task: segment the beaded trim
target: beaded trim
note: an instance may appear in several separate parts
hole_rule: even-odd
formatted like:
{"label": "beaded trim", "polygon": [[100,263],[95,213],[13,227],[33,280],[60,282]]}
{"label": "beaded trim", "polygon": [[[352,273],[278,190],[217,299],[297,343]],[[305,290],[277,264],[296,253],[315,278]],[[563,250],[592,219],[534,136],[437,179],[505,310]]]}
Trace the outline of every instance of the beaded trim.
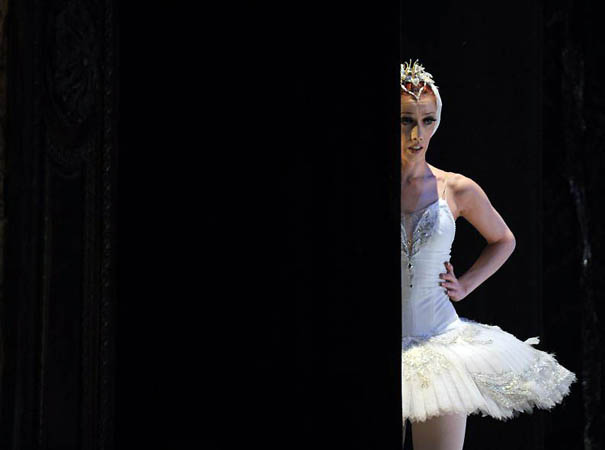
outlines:
{"label": "beaded trim", "polygon": [[431,343],[436,343],[446,345],[463,341],[472,344],[488,344],[492,343],[492,338],[482,339],[478,338],[481,329],[496,329],[502,331],[500,327],[492,325],[483,324],[466,318],[459,318],[464,323],[460,326],[437,335],[433,334],[428,334],[413,336],[404,336],[402,339],[402,350],[404,351],[412,347],[426,342],[430,340]]}
{"label": "beaded trim", "polygon": [[439,205],[439,201],[438,200],[425,209],[416,225],[412,231],[411,247],[410,245],[403,221],[401,221],[401,231],[402,251],[404,251],[409,260],[410,259],[417,254],[419,250],[428,240],[432,234],[438,221],[439,213],[438,215],[439,209],[432,206]]}
{"label": "beaded trim", "polygon": [[[559,364],[551,353],[536,350],[534,363],[521,372],[510,370],[499,372],[468,372],[483,395],[505,409],[516,410],[526,409],[536,403],[541,407],[550,406],[559,401],[572,382],[576,381],[576,375]],[[431,386],[431,378],[445,370],[453,369],[452,364],[445,356],[428,345],[413,345],[425,341],[422,337],[405,337],[402,358],[402,375],[406,381],[417,379],[423,390]],[[482,328],[502,330],[498,326],[487,325],[466,319],[463,327],[430,338],[430,344],[437,343],[445,345],[463,341],[473,344],[490,345],[494,339],[476,339]],[[539,343],[539,339],[531,338],[524,342],[531,345]]]}
{"label": "beaded trim", "polygon": [[562,398],[562,394],[568,390],[568,386],[577,379],[575,374],[559,364],[554,357],[546,352],[537,350],[538,354],[533,364],[522,372],[506,371],[499,373],[471,373],[473,378],[483,395],[492,399],[502,408],[516,410],[524,410],[532,406],[531,403],[536,403],[542,408],[552,406]]}
{"label": "beaded trim", "polygon": [[407,381],[411,381],[412,378],[417,378],[420,382],[421,388],[428,388],[430,385],[430,380],[433,375],[441,373],[442,370],[449,369],[452,364],[441,354],[429,347],[413,347],[406,351],[402,355],[402,374]]}

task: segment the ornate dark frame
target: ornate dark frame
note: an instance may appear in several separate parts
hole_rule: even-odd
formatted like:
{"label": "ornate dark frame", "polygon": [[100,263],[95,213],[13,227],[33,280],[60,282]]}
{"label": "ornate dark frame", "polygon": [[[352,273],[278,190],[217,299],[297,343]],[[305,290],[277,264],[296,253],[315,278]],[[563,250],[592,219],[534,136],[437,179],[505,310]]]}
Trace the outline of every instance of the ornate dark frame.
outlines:
{"label": "ornate dark frame", "polygon": [[8,55],[7,142],[5,284],[0,313],[3,348],[0,447],[8,449],[40,449],[53,448],[114,449],[114,421],[116,305],[117,117],[118,93],[117,62],[117,23],[113,1],[59,0],[47,2],[32,0],[23,2],[10,2],[7,20]]}

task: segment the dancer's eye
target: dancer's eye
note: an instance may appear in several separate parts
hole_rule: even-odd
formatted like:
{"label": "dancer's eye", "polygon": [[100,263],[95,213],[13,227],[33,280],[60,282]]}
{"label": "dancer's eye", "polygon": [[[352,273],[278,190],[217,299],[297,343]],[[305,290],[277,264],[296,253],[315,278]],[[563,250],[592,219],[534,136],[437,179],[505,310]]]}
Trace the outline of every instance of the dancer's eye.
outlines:
{"label": "dancer's eye", "polygon": [[[428,117],[422,120],[425,125],[429,125],[437,121],[436,120],[436,119],[432,117]],[[414,122],[414,120],[408,117],[402,117],[401,119],[401,123],[404,124],[409,124]]]}

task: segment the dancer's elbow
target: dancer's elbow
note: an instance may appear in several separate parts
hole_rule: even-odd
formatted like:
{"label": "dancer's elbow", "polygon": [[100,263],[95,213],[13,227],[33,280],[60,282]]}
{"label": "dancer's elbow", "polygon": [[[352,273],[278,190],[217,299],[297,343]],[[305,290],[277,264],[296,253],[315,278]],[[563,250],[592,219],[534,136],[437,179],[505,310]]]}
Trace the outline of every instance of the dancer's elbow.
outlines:
{"label": "dancer's elbow", "polygon": [[509,230],[508,230],[505,236],[502,240],[509,248],[511,253],[513,252],[516,246],[516,240],[514,234]]}

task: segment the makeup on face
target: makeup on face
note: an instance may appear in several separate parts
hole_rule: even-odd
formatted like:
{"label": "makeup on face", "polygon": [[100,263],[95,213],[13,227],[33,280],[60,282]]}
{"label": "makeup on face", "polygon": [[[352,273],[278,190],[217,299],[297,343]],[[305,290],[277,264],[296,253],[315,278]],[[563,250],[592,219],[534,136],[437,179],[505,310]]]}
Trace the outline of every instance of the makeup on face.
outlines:
{"label": "makeup on face", "polygon": [[434,96],[421,97],[420,102],[402,95],[401,108],[401,116],[402,148],[411,154],[415,155],[421,153],[428,145],[436,119],[436,106]]}

